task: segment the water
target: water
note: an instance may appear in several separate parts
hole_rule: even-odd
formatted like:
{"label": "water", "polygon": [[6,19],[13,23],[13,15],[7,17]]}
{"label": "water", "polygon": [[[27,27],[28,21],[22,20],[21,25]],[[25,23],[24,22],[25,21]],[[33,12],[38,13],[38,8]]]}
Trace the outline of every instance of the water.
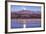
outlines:
{"label": "water", "polygon": [[[41,19],[11,19],[11,28],[36,28],[41,27]],[[27,25],[24,25],[25,24]]]}

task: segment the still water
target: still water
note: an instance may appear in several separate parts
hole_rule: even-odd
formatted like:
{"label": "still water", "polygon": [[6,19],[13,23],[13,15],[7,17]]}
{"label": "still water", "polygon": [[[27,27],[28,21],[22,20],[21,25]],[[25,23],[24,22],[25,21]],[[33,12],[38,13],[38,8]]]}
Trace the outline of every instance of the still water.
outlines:
{"label": "still water", "polygon": [[25,28],[23,27],[28,28],[36,28],[41,27],[41,19],[11,19],[11,28]]}

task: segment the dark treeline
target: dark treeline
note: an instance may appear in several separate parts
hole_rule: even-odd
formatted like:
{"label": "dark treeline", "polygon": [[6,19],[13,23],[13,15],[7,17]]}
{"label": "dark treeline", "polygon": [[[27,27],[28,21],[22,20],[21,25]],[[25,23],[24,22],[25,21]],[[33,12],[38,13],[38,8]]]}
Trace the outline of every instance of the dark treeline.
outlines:
{"label": "dark treeline", "polygon": [[20,18],[25,19],[30,18],[28,19],[33,18],[41,18],[41,14],[23,14],[11,13],[11,19]]}

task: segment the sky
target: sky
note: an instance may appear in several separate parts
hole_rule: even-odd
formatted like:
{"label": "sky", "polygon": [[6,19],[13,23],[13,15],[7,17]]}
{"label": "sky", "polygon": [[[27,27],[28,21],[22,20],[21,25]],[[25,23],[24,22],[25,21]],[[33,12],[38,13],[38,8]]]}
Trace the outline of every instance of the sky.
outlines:
{"label": "sky", "polygon": [[26,10],[35,11],[33,12],[41,11],[41,7],[39,6],[27,6],[15,5],[11,5],[11,11],[14,12],[22,10]]}

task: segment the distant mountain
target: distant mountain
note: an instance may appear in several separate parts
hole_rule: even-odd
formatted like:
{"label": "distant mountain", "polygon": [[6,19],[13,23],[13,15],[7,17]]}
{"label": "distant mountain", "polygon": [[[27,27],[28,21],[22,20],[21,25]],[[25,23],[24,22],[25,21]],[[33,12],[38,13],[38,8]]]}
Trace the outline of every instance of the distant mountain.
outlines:
{"label": "distant mountain", "polygon": [[25,10],[21,10],[19,11],[14,11],[15,13],[20,14],[40,14],[41,12],[40,11],[36,11],[35,13],[35,11]]}
{"label": "distant mountain", "polygon": [[20,10],[22,11],[18,11],[15,13],[20,14],[32,14],[32,11],[28,10]]}
{"label": "distant mountain", "polygon": [[34,12],[29,10],[20,10],[22,11],[11,12],[11,17],[14,18],[41,18],[41,13],[40,12],[36,13],[38,12]]}

